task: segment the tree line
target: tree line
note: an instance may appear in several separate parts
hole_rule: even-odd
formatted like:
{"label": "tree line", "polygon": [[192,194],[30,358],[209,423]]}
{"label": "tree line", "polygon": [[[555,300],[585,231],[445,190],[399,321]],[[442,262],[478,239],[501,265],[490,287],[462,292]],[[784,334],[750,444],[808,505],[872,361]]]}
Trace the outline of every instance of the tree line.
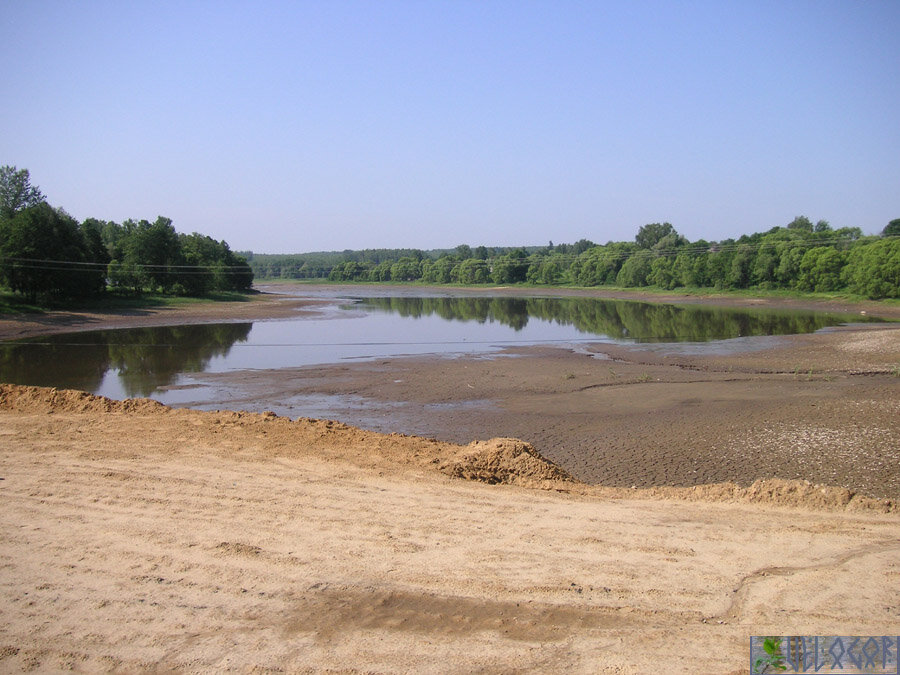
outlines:
{"label": "tree line", "polygon": [[864,236],[858,227],[832,228],[827,221],[799,216],[789,223],[763,232],[720,241],[689,241],[668,222],[642,225],[632,242],[609,242],[602,246],[585,239],[571,244],[495,249],[462,245],[450,250],[377,250],[287,255],[245,254],[256,275],[262,278],[322,279],[338,282],[419,282],[441,284],[518,284],[584,286],[653,287],[669,290],[688,288],[790,290],[817,292],[846,291],[873,299],[900,297],[900,219],[892,220],[878,236]]}
{"label": "tree line", "polygon": [[50,206],[39,189],[31,184],[28,170],[5,166],[0,168],[0,284],[34,302],[51,300],[80,299],[100,295],[109,289],[126,294],[161,293],[175,295],[199,296],[218,291],[249,291],[253,281],[253,273],[245,258],[230,250],[228,244],[198,233],[184,234],[176,232],[170,219],[160,216],[153,222],[128,220],[118,223],[90,218],[80,223],[62,209]]}

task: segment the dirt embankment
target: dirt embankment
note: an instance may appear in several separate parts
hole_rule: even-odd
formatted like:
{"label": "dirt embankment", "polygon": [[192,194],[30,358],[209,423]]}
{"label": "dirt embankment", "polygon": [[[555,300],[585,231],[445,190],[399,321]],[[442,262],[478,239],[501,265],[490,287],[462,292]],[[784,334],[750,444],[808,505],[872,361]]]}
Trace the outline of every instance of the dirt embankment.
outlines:
{"label": "dirt embankment", "polygon": [[461,446],[418,437],[367,432],[340,423],[257,414],[173,410],[147,400],[116,402],[77,392],[0,386],[0,604],[0,670],[390,672],[746,673],[749,634],[897,634],[900,527],[892,502],[864,499],[844,491],[779,481],[685,489],[607,490],[575,481],[520,440],[498,439]]}

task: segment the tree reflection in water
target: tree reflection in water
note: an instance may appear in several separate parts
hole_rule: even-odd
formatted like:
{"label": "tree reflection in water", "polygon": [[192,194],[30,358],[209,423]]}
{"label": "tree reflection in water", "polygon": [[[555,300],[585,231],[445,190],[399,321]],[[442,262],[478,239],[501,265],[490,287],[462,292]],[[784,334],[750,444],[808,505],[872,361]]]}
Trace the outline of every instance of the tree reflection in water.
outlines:
{"label": "tree reflection in water", "polygon": [[[586,298],[434,297],[403,297],[359,298],[352,306],[355,323],[351,329],[344,321],[327,319],[268,322],[251,338],[251,322],[98,331],[0,343],[0,382],[79,389],[119,397],[150,396],[167,387],[192,386],[179,378],[179,374],[203,372],[220,366],[228,369],[279,368],[414,353],[454,353],[477,350],[490,351],[498,344],[516,342],[505,335],[507,327],[530,343],[588,339],[651,342],[701,342],[746,336],[805,333],[841,323],[874,319],[857,315],[741,309]],[[457,330],[448,330],[447,322],[472,322],[494,326],[456,326]],[[226,357],[237,342],[256,347]],[[399,317],[425,319],[413,326]]]}
{"label": "tree reflection in water", "polygon": [[585,298],[517,298],[417,297],[363,298],[361,306],[415,318],[433,315],[449,320],[502,323],[518,331],[526,326],[530,318],[571,326],[584,333],[637,342],[701,342],[747,336],[795,334],[813,332],[822,328],[852,321],[867,321],[873,319],[856,315],[772,310],[753,310],[700,306],[659,304],[620,300]]}
{"label": "tree reflection in water", "polygon": [[230,323],[100,331],[51,336],[33,340],[14,341],[0,344],[0,382],[97,391],[108,371],[116,370],[123,390],[128,397],[149,396],[158,388],[173,383],[179,374],[185,372],[203,372],[213,357],[226,356],[235,343],[246,341],[252,327],[252,323]]}

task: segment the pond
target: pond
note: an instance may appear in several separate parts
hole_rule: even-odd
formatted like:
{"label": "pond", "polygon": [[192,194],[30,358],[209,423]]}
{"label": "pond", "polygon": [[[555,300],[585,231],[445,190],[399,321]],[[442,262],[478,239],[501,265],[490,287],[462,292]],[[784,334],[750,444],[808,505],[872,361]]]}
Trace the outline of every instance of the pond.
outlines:
{"label": "pond", "polygon": [[[180,389],[192,386],[192,374],[291,368],[367,359],[430,354],[451,358],[464,354],[499,355],[504,348],[548,344],[577,349],[578,344],[599,342],[681,344],[705,350],[750,347],[747,338],[812,332],[832,325],[878,319],[847,314],[734,309],[694,305],[683,306],[580,297],[460,297],[423,293],[416,295],[373,297],[334,297],[334,302],[312,318],[85,332],[0,343],[0,382],[78,389],[115,398],[151,397],[173,406],[187,402]],[[266,409],[266,401],[258,401],[259,410]]]}

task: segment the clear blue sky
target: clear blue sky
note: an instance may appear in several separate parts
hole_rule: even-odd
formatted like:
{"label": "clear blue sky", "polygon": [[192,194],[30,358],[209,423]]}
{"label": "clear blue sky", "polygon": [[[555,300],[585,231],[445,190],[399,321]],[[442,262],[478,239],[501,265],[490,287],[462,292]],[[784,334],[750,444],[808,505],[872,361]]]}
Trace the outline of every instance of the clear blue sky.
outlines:
{"label": "clear blue sky", "polygon": [[631,239],[643,223],[669,221],[686,237],[716,240],[786,224],[799,214],[875,234],[900,213],[900,0],[601,2],[454,0],[255,2],[6,0],[0,7],[0,163],[28,169],[52,205],[63,207],[79,220],[171,217],[178,231],[207,233],[239,250],[286,252],[381,247],[445,248],[464,243],[489,246]]}

